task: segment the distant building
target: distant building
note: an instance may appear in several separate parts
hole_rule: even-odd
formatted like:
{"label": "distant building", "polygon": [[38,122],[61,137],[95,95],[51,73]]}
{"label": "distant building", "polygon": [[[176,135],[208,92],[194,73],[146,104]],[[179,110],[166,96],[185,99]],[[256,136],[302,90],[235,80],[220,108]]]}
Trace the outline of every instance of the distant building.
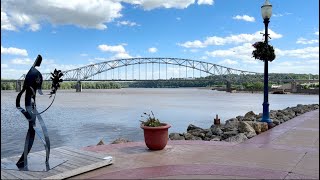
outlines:
{"label": "distant building", "polygon": [[282,86],[280,85],[273,85],[275,84],[271,85],[271,88],[276,88],[274,89],[279,88]]}

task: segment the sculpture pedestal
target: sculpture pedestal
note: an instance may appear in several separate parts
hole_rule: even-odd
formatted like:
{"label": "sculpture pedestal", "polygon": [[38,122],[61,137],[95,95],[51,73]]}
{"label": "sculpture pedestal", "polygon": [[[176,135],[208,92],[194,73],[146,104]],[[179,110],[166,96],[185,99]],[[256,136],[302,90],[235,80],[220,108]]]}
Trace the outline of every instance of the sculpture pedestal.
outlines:
{"label": "sculpture pedestal", "polygon": [[16,162],[15,162],[11,160],[6,160],[4,163],[2,160],[1,165],[1,169],[15,170],[22,171],[48,171],[53,168],[62,164],[68,160],[65,160],[53,157],[49,159],[49,165],[47,168],[45,161],[45,157],[43,156],[33,154],[33,156],[28,157],[28,164],[27,168],[24,168],[20,169],[16,166]]}

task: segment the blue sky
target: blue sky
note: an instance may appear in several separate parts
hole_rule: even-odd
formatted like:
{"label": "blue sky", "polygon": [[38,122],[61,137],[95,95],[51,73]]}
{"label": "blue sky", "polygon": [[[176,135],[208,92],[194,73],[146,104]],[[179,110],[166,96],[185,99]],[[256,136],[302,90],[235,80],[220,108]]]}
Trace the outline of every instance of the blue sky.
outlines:
{"label": "blue sky", "polygon": [[[263,40],[261,33],[265,29],[261,15],[261,10],[264,0],[169,0],[109,0],[101,1],[97,0],[85,1],[69,0],[19,0],[15,1],[1,0],[1,78],[18,78],[29,69],[37,55],[42,54],[43,62],[40,68],[41,72],[52,72],[54,68],[66,70],[75,68],[93,63],[122,58],[139,57],[170,57],[200,60],[238,69],[259,72],[263,72],[263,62],[252,58],[252,43]],[[319,1],[315,0],[302,1],[298,0],[271,0],[270,2],[273,6],[273,15],[270,20],[269,31],[271,38],[270,44],[274,46],[277,58],[269,66],[269,72],[282,73],[306,73],[319,74]]]}

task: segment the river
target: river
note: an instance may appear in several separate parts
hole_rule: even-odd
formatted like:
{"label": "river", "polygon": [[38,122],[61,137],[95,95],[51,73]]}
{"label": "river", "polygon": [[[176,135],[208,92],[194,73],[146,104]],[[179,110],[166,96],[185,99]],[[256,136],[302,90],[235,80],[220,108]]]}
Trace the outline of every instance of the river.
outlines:
{"label": "river", "polygon": [[[49,110],[41,115],[47,126],[51,144],[51,148],[63,146],[69,146],[78,148],[97,144],[101,138],[106,143],[110,143],[115,139],[121,137],[129,139],[133,141],[143,141],[143,132],[140,126],[141,115],[145,112],[149,113],[152,110],[157,118],[172,125],[168,132],[185,132],[188,125],[191,124],[204,128],[210,127],[216,114],[218,114],[222,122],[252,110],[256,113],[262,112],[263,94],[239,93],[229,93],[207,89],[189,88],[167,88],[160,89],[134,88],[125,88],[123,89],[97,90],[84,90],[80,93],[76,93],[75,90],[59,90],[54,103]],[[23,150],[25,138],[27,130],[27,121],[19,111],[15,108],[15,100],[18,93],[14,91],[1,91],[1,158],[16,155],[20,155]],[[319,104],[319,95],[305,95],[289,94],[281,95],[269,94],[270,110],[275,110],[282,109],[300,104]],[[50,104],[51,100],[48,96],[43,96],[37,95],[37,106],[39,113],[43,110]],[[36,137],[32,151],[45,150],[39,139],[40,138]],[[21,105],[24,105],[24,95],[21,100]],[[40,128],[40,124],[36,125]]]}

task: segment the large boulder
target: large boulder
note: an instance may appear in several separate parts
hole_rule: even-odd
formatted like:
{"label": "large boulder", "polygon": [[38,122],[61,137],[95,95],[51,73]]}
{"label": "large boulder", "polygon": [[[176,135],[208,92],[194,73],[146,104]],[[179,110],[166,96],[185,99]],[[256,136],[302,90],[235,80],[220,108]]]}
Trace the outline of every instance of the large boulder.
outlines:
{"label": "large boulder", "polygon": [[112,144],[118,144],[123,143],[132,142],[130,140],[123,138],[118,138],[111,143]]}
{"label": "large boulder", "polygon": [[209,131],[205,134],[205,137],[210,138],[211,138],[213,134],[211,130]]}
{"label": "large boulder", "polygon": [[201,130],[203,129],[192,124],[189,124],[188,128],[187,126],[187,131],[198,129],[202,129]]}
{"label": "large boulder", "polygon": [[301,106],[297,107],[299,106],[295,107],[293,107],[292,110],[294,111],[296,116],[303,114],[304,112],[303,108]]}
{"label": "large boulder", "polygon": [[240,122],[237,118],[234,118],[227,120],[225,124],[223,129],[221,130],[225,131],[228,131],[237,130],[239,125],[239,121]]}
{"label": "large boulder", "polygon": [[246,121],[243,121],[239,123],[239,131],[240,133],[244,133],[248,138],[251,138],[255,136],[256,134],[255,129],[253,129],[253,127],[249,125]]}
{"label": "large boulder", "polygon": [[170,140],[185,140],[185,136],[184,138],[183,134],[177,133],[170,133],[169,136]]}
{"label": "large boulder", "polygon": [[294,111],[292,109],[288,108],[284,109],[286,110],[283,110],[284,115],[290,118],[290,119],[296,116]]}
{"label": "large boulder", "polygon": [[190,130],[186,132],[191,134],[191,135],[199,137],[203,139],[204,138],[207,131],[205,131],[202,129],[192,129],[194,130]]}
{"label": "large boulder", "polygon": [[185,133],[183,134],[186,141],[187,140],[202,140],[202,138],[200,137],[195,136],[189,133]]}
{"label": "large boulder", "polygon": [[245,133],[246,137],[249,139],[257,135],[256,132],[247,132],[249,133]]}
{"label": "large boulder", "polygon": [[243,121],[256,121],[256,114],[252,111],[250,111],[246,113],[243,119]]}
{"label": "large boulder", "polygon": [[277,119],[272,119],[273,123],[276,125],[278,125],[282,123]]}
{"label": "large boulder", "polygon": [[102,138],[98,143],[97,145],[104,145],[105,144]]}
{"label": "large boulder", "polygon": [[220,136],[224,133],[223,132],[219,126],[214,126],[210,128],[213,135],[217,135]]}
{"label": "large boulder", "polygon": [[233,131],[228,131],[223,133],[222,138],[222,139],[226,139],[233,136],[237,135],[239,132],[236,130],[231,130]]}
{"label": "large boulder", "polygon": [[246,135],[244,133],[240,133],[236,135],[228,138],[223,141],[230,142],[235,142],[239,143],[243,142],[248,139]]}
{"label": "large boulder", "polygon": [[244,121],[247,123],[255,130],[256,134],[259,134],[268,130],[268,124],[265,122],[258,122],[248,121]]}
{"label": "large boulder", "polygon": [[283,118],[282,119],[285,121],[287,121],[291,119],[291,118],[285,115],[281,117]]}
{"label": "large boulder", "polygon": [[244,116],[237,116],[236,118],[240,121],[242,121],[244,118]]}
{"label": "large boulder", "polygon": [[256,121],[260,120],[262,118],[263,114],[264,113],[258,113],[260,114],[256,115]]}
{"label": "large boulder", "polygon": [[209,141],[221,141],[221,136],[212,136],[211,140]]}
{"label": "large boulder", "polygon": [[276,115],[277,111],[275,110],[271,110],[269,113],[269,117],[272,119],[276,118],[278,116]]}

